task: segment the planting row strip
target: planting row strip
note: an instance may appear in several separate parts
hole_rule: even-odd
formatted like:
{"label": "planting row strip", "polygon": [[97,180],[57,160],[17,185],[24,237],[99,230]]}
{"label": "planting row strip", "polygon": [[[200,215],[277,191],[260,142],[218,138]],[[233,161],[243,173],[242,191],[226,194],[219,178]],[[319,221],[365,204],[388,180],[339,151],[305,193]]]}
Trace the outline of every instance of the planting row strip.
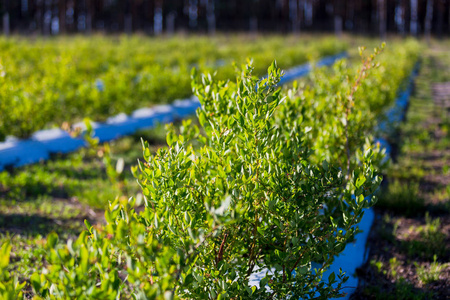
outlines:
{"label": "planting row strip", "polygon": [[[323,276],[323,281],[327,282],[329,275],[333,272],[338,275],[340,269],[350,277],[343,288],[343,292],[347,295],[341,299],[349,299],[358,286],[358,277],[354,276],[356,269],[364,264],[368,257],[368,249],[366,249],[366,244],[375,216],[373,208],[365,209],[364,215],[360,223],[357,225],[362,232],[358,234],[355,242],[347,245],[342,253],[336,257],[333,263]],[[400,90],[394,104],[385,112],[384,116],[380,121],[376,129],[382,135],[389,136],[397,125],[404,120],[410,96],[412,92],[414,79],[418,73],[418,63],[407,80],[406,86]],[[265,276],[267,272],[272,273],[275,271],[264,269],[251,275],[249,285],[259,287],[259,283]],[[391,148],[386,138],[377,138],[376,141],[380,143],[381,147],[385,149],[387,156],[390,156]],[[321,265],[313,262],[312,268],[320,269]],[[317,298],[321,295],[317,293]],[[333,286],[337,287],[337,283]]]}
{"label": "planting row strip", "polygon": [[[336,257],[332,265],[324,274],[325,281],[332,272],[338,275],[341,268],[350,277],[345,284],[344,292],[348,294],[343,299],[349,299],[351,295],[357,289],[359,279],[355,276],[357,268],[363,265],[368,259],[368,249],[366,249],[366,243],[375,218],[375,213],[373,208],[365,209],[364,215],[360,223],[357,225],[362,232],[358,234],[355,242],[347,245],[342,253]],[[383,118],[378,124],[377,132],[381,135],[387,136],[391,135],[394,129],[404,120],[407,108],[413,88],[414,80],[418,73],[419,65],[417,64],[406,81],[406,85],[398,91],[397,97],[394,103],[385,113]],[[391,147],[385,138],[378,137],[376,140],[385,151],[387,156],[391,156]]]}
{"label": "planting row strip", "polygon": [[[0,172],[7,167],[19,167],[30,164],[49,159],[51,153],[60,153],[64,154],[72,152],[86,146],[86,141],[81,138],[74,138],[67,132],[61,129],[55,128],[56,129],[41,130],[34,133],[29,139],[23,140],[18,140],[14,138],[9,138],[4,142],[0,142]],[[129,116],[123,113],[109,118],[105,123],[91,122],[95,132],[94,137],[98,138],[100,142],[107,142],[125,136],[132,134],[140,129],[152,128],[159,123],[167,123],[172,122],[176,119],[184,118],[195,113],[200,104],[196,96],[190,98],[181,100],[175,100],[171,105],[159,105],[149,108],[142,108],[135,111]],[[279,84],[285,84],[295,79],[306,75],[312,70],[313,66],[309,63],[289,69],[285,74]],[[318,67],[331,65],[337,60],[348,56],[346,52],[335,55],[326,57],[320,60],[316,64]],[[84,123],[80,122],[73,125],[74,128],[80,127],[83,132],[86,128]]]}
{"label": "planting row strip", "polygon": [[407,83],[405,87],[399,94],[396,100],[394,105],[386,112],[383,119],[378,123],[377,131],[386,138],[381,137],[377,138],[377,142],[379,142],[382,147],[386,149],[386,153],[391,154],[391,147],[387,139],[389,137],[393,135],[397,125],[401,123],[405,118],[407,108],[412,91],[413,93],[414,82],[414,78],[418,75],[419,69],[419,63],[417,63],[414,68]]}

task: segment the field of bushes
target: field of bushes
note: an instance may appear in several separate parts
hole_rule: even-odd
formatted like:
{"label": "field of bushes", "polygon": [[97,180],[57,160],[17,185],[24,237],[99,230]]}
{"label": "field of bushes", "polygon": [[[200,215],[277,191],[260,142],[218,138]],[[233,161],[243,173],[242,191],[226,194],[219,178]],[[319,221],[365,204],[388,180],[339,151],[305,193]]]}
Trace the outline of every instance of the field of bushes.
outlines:
{"label": "field of bushes", "polygon": [[198,37],[153,38],[120,36],[113,38],[100,36],[89,38],[79,36],[54,39],[36,38],[32,40],[20,37],[6,39],[0,37],[0,94],[2,98],[0,102],[0,142],[9,134],[24,139],[38,130],[55,126],[59,127],[63,121],[73,123],[87,117],[97,121],[103,121],[108,117],[121,113],[129,114],[136,109],[192,96],[190,85],[190,71],[194,66],[203,71],[218,72],[218,77],[224,79],[233,78],[235,74],[234,62],[240,65],[250,58],[254,59],[255,74],[262,76],[270,63],[276,58],[280,66],[285,69],[308,61],[347,50],[347,43],[332,38],[304,39],[299,41],[294,38],[281,38],[277,36],[256,38],[238,36]]}
{"label": "field of bushes", "polygon": [[[394,175],[408,173],[390,162],[378,139],[400,142],[408,125],[392,121],[387,113],[396,103],[397,95],[406,88],[412,72],[427,50],[426,46],[413,39],[394,39],[385,45],[369,39],[304,38],[273,36],[248,41],[249,37],[180,37],[157,39],[138,37],[98,38],[81,37],[31,41],[20,38],[0,39],[2,74],[0,112],[0,134],[26,138],[34,131],[89,117],[99,121],[117,113],[196,94],[202,105],[195,116],[166,126],[158,126],[106,144],[99,144],[87,134],[90,147],[69,155],[55,155],[50,161],[0,172],[0,298],[73,299],[286,299],[292,296],[305,299],[338,297],[344,295],[348,274],[323,275],[347,244],[358,238],[358,222],[379,197],[378,209],[387,209],[390,223],[393,219],[389,212],[404,206],[392,200],[404,179]],[[349,49],[349,58],[338,61],[333,66],[313,69],[308,76],[284,87],[277,86],[283,69],[343,51]],[[354,296],[363,299],[369,295],[381,298],[393,292],[365,279]],[[434,262],[432,253],[415,268],[425,271],[428,262],[440,265],[448,256],[448,234]],[[372,250],[366,271],[375,268],[382,273],[386,265]],[[254,274],[266,270],[258,286],[248,284]],[[442,285],[435,294],[424,292],[422,298],[444,295]],[[375,243],[383,238],[372,233],[369,243]],[[435,215],[426,214],[427,222],[436,224]],[[419,215],[425,218],[425,208],[418,207]],[[400,277],[389,272],[390,279],[400,281]],[[409,149],[418,142],[409,138]],[[440,131],[448,136],[448,124]],[[389,130],[378,125],[383,122],[389,124]],[[245,64],[247,58],[253,58],[253,64]],[[448,203],[448,193],[440,200]],[[356,44],[370,47],[357,49]]]}

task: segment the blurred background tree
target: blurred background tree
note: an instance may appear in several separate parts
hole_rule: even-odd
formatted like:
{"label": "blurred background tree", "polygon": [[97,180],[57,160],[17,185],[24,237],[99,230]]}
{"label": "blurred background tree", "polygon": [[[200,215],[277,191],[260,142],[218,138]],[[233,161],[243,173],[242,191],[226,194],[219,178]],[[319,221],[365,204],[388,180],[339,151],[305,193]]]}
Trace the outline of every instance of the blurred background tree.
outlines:
{"label": "blurred background tree", "polygon": [[335,32],[338,36],[344,32],[385,36],[390,33],[421,35],[429,36],[433,34],[440,36],[450,34],[450,0],[0,0],[1,25],[3,33],[38,34],[47,35],[100,32],[111,33],[128,33],[137,32],[156,35],[164,33],[170,34],[176,32],[192,32],[213,34],[217,31],[226,32],[234,31],[299,33],[312,32]]}

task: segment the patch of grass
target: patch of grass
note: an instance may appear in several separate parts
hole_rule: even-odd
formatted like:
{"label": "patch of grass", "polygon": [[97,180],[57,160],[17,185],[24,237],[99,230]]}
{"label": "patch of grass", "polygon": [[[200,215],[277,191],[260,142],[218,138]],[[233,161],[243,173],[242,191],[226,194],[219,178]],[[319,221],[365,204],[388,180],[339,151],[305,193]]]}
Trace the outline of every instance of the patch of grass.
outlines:
{"label": "patch of grass", "polygon": [[445,256],[447,252],[447,246],[445,242],[446,236],[445,234],[441,232],[441,226],[439,218],[432,219],[427,212],[425,217],[426,219],[426,225],[413,228],[413,232],[420,234],[418,239],[402,241],[402,247],[407,254],[412,257],[416,256],[425,259],[431,260],[436,254],[439,258]]}
{"label": "patch of grass", "polygon": [[386,286],[378,285],[371,285],[364,288],[362,293],[363,299],[398,300],[415,300],[432,299],[432,295],[430,292],[426,292],[420,289],[415,288],[414,285],[406,281],[405,278],[399,278],[396,282],[389,286],[387,291]]}
{"label": "patch of grass", "polygon": [[65,199],[56,199],[48,196],[42,195],[34,199],[28,199],[24,201],[5,199],[0,199],[0,246],[8,241],[12,244],[11,262],[7,269],[13,274],[17,274],[21,280],[26,280],[33,272],[41,270],[44,266],[44,259],[46,240],[45,236],[51,232],[55,232],[59,235],[61,243],[65,243],[70,238],[74,239],[81,231],[85,229],[84,220],[87,219],[94,224],[99,222],[102,217],[102,213],[96,213],[90,209],[87,205],[82,205],[78,202]]}
{"label": "patch of grass", "polygon": [[391,227],[390,229],[390,224],[386,221],[386,217],[390,218],[388,214],[385,214],[383,218],[383,221],[380,227],[378,228],[377,233],[377,234],[381,239],[386,240],[392,242],[394,242],[394,237],[392,231]]}
{"label": "patch of grass", "polygon": [[397,276],[397,269],[401,266],[401,262],[397,260],[397,258],[396,257],[392,257],[389,261],[389,272],[392,277],[396,278]]}
{"label": "patch of grass", "polygon": [[395,257],[390,258],[388,263],[383,263],[383,261],[376,259],[370,259],[369,266],[373,271],[369,273],[371,276],[369,280],[371,283],[364,287],[362,293],[358,297],[358,299],[371,299],[394,300],[400,299],[401,300],[410,300],[433,299],[433,295],[431,291],[426,291],[417,287],[402,276],[398,276],[398,268],[402,267],[402,262]]}
{"label": "patch of grass", "polygon": [[[0,172],[0,199],[23,201],[30,201],[42,196],[70,199],[75,198],[80,202],[96,208],[105,208],[109,202],[123,193],[118,185],[112,183],[107,171],[108,166],[105,162],[105,157],[101,149],[94,151],[90,149],[83,149],[79,152],[42,163],[25,167],[8,172]],[[131,159],[126,159],[124,171],[119,176],[128,195],[136,195],[140,190],[130,171]],[[129,139],[125,139],[113,143],[114,150],[119,148],[119,152],[111,155],[111,163],[114,167],[123,154],[131,149]],[[133,146],[135,150],[134,164],[136,164],[136,157],[142,157],[142,152],[140,143],[136,141]]]}
{"label": "patch of grass", "polygon": [[34,236],[30,236],[18,234],[0,234],[0,245],[2,245],[8,240],[12,246],[10,262],[8,269],[11,273],[19,275],[21,280],[28,279],[32,273],[43,269],[44,265],[44,260],[46,239],[40,235]]}
{"label": "patch of grass", "polygon": [[420,181],[426,174],[425,170],[420,166],[419,166],[417,161],[414,162],[411,158],[406,158],[400,157],[397,164],[393,165],[389,168],[388,172],[389,178],[393,178],[395,180],[401,180]]}
{"label": "patch of grass", "polygon": [[419,266],[416,262],[416,271],[419,279],[423,284],[427,284],[432,283],[438,281],[441,273],[444,266],[436,262],[438,256],[434,255],[433,260],[429,267],[423,266]]}
{"label": "patch of grass", "polygon": [[[0,233],[5,232],[9,232],[21,235],[36,236],[47,234],[53,231],[61,235],[74,235],[79,233],[85,226],[83,225],[84,219],[88,219],[92,224],[102,220],[102,214],[97,214],[91,209],[87,205],[83,205],[75,201],[71,201],[64,199],[57,199],[46,196],[40,196],[35,199],[30,199],[27,201],[10,200],[0,199]],[[101,219],[97,221],[99,215]]]}
{"label": "patch of grass", "polygon": [[448,165],[444,166],[443,165],[442,172],[443,170],[443,175],[447,175],[450,174],[450,166]]}
{"label": "patch of grass", "polygon": [[386,272],[388,271],[384,270],[383,271],[384,265],[382,261],[374,260],[374,259],[370,261],[370,265],[371,267],[376,269],[378,273],[383,273],[385,275],[388,273]]}
{"label": "patch of grass", "polygon": [[389,182],[387,189],[381,192],[378,201],[376,205],[379,207],[401,215],[410,216],[416,215],[424,210],[425,205],[425,201],[419,194],[419,183],[404,183],[398,180],[394,180],[393,182]]}
{"label": "patch of grass", "polygon": [[437,199],[440,203],[445,204],[448,206],[450,204],[449,199],[450,201],[450,185],[445,186],[447,187],[438,188],[434,191],[433,196],[433,197]]}

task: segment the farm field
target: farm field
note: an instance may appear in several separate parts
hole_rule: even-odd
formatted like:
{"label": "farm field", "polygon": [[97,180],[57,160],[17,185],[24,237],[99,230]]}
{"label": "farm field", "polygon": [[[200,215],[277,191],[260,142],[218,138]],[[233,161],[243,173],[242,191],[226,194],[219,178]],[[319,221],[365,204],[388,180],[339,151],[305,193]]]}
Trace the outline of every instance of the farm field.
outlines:
{"label": "farm field", "polygon": [[13,101],[0,101],[0,142],[7,134],[26,139],[35,131],[46,128],[60,127],[62,122],[74,123],[82,120],[86,117],[96,121],[103,121],[107,118],[120,113],[130,114],[133,110],[157,104],[167,103],[192,95],[190,84],[190,71],[194,66],[203,71],[217,71],[220,79],[231,78],[235,75],[233,61],[240,65],[245,63],[247,58],[254,58],[255,74],[262,76],[272,60],[277,59],[280,66],[284,69],[307,62],[308,60],[339,53],[347,49],[347,44],[337,39],[325,37],[296,39],[292,37],[282,38],[276,36],[260,38],[235,35],[237,36],[197,37],[152,38],[141,36],[134,37],[122,36],[113,37],[99,36],[88,38],[80,36],[50,39],[36,38],[32,40],[19,37],[6,39],[0,37],[0,50],[2,54],[0,62],[0,85],[2,98]]}
{"label": "farm field", "polygon": [[[153,103],[162,103],[190,95],[189,69],[195,65],[199,73],[218,69],[218,79],[234,78],[234,71],[229,63],[217,67],[217,61],[244,61],[243,57],[254,57],[255,73],[260,78],[275,57],[283,69],[323,56],[349,49],[351,58],[336,63],[333,67],[314,70],[309,76],[280,90],[268,92],[277,106],[267,108],[270,119],[246,106],[236,109],[230,99],[244,92],[257,99],[268,99],[264,94],[250,88],[254,81],[241,79],[245,84],[225,86],[198,77],[193,86],[203,105],[197,116],[164,129],[163,125],[104,145],[93,143],[91,147],[69,155],[57,155],[49,161],[0,173],[0,244],[12,246],[10,260],[3,267],[0,283],[25,282],[19,289],[27,298],[32,295],[106,299],[139,297],[145,294],[157,299],[184,293],[183,288],[190,287],[197,295],[183,294],[185,298],[215,298],[212,293],[218,293],[225,298],[244,292],[255,298],[267,296],[264,289],[248,290],[238,283],[225,287],[220,281],[228,273],[222,270],[216,280],[178,283],[181,271],[166,269],[168,276],[159,278],[156,271],[143,258],[165,257],[157,246],[154,253],[137,253],[141,246],[137,240],[139,234],[152,235],[128,220],[129,248],[123,249],[116,235],[125,213],[144,222],[167,218],[169,213],[163,206],[177,205],[176,211],[190,226],[195,212],[187,208],[189,218],[173,199],[183,192],[197,198],[195,191],[182,190],[194,181],[199,191],[213,186],[216,194],[208,195],[219,201],[241,185],[257,195],[263,184],[296,184],[281,180],[278,173],[293,167],[290,162],[280,166],[270,157],[265,167],[259,154],[270,153],[268,146],[258,145],[256,140],[265,138],[265,122],[280,129],[278,139],[302,157],[300,163],[317,172],[312,178],[299,171],[295,176],[321,190],[316,193],[300,185],[297,190],[319,200],[310,208],[300,205],[301,209],[322,210],[325,202],[328,208],[314,220],[335,230],[348,224],[349,242],[355,233],[350,229],[356,218],[349,220],[346,211],[357,211],[371,204],[366,200],[381,182],[381,173],[386,179],[376,209],[377,216],[369,242],[369,262],[357,272],[363,282],[354,296],[359,299],[414,296],[419,299],[440,298],[448,295],[449,265],[448,203],[449,199],[448,165],[449,125],[443,109],[435,106],[431,89],[433,83],[449,81],[448,42],[435,42],[428,48],[414,40],[394,39],[372,59],[370,46],[360,58],[354,45],[379,45],[378,41],[367,39],[306,39],[302,45],[293,36],[286,39],[277,36],[257,41],[246,49],[242,37],[224,37],[211,42],[201,38],[169,39],[154,49],[154,41],[141,42],[138,37],[120,42],[118,46],[108,39],[100,39],[105,46],[99,55],[113,62],[114,73],[100,60],[91,65],[81,59],[94,48],[87,39],[35,41],[39,45],[55,55],[48,60],[79,55],[81,62],[64,79],[67,84],[73,76],[80,79],[71,86],[60,85],[53,96],[44,95],[39,102],[50,111],[57,97],[65,114],[56,111],[33,124],[20,129],[11,125],[28,123],[17,119],[3,122],[4,133],[25,137],[35,130],[87,117],[102,120],[118,112],[126,112]],[[405,124],[394,124],[388,133],[378,129],[376,125],[392,105],[419,58],[422,63]],[[191,179],[178,179],[184,171],[166,169],[165,177],[154,173],[158,167],[167,168],[168,158],[182,166],[184,157],[171,156],[176,146],[200,158],[206,146],[221,153],[232,168],[228,170],[221,160],[209,162],[211,170],[189,167]],[[199,231],[218,227],[227,228],[215,239],[211,239],[212,249],[204,249],[206,255],[219,246],[235,225],[255,218],[240,211],[242,219],[207,212],[203,224],[191,227]],[[169,70],[179,85],[163,78],[155,93],[147,90],[150,83],[132,89],[117,85],[124,77],[133,78],[144,71],[148,63],[159,72]],[[88,281],[80,270],[84,246],[68,250],[82,232],[92,240],[97,239],[112,249],[107,260],[90,244]],[[273,222],[288,222],[293,216],[289,207],[282,211],[275,203],[287,195],[267,188],[273,198],[255,211],[266,210],[272,214]],[[396,161],[386,166],[374,136],[397,142]],[[167,239],[176,231],[184,238],[183,247],[155,235],[162,247],[175,244],[181,249],[198,244],[199,236],[181,233],[181,229],[167,227]],[[250,182],[259,180],[258,174],[235,169],[234,165],[254,165],[256,159],[260,171],[271,179],[256,187]],[[274,139],[266,138],[281,160],[295,160]],[[252,180],[225,184],[221,171],[237,179],[241,173]],[[40,93],[24,91],[25,81],[12,94],[33,96],[22,101],[33,101]],[[23,40],[0,40],[12,53]],[[9,86],[27,76],[30,66],[24,63],[21,76],[9,79]],[[232,125],[241,135],[225,140],[222,136]],[[320,278],[312,276],[302,283],[314,290]],[[205,53],[188,52],[199,43],[205,43]],[[246,119],[226,117],[248,108]],[[271,287],[283,298],[284,286],[271,283]],[[325,269],[333,261],[325,255],[314,260],[322,261]],[[214,273],[213,260],[198,262]],[[292,226],[290,235],[279,234],[281,238],[291,239],[299,229]],[[268,78],[277,81],[276,68],[272,66]],[[44,67],[41,76],[47,78],[56,75]],[[16,112],[18,117],[37,114],[26,110]],[[338,199],[344,195],[349,206],[340,207]],[[335,242],[329,235],[314,233],[330,243]],[[215,124],[224,129],[218,142]],[[260,239],[266,239],[265,228],[256,232]],[[220,99],[209,98],[210,89],[218,93]],[[57,279],[62,277],[69,288],[64,290]],[[254,130],[262,132],[253,140],[248,138]],[[354,205],[349,199],[355,195],[362,198]],[[274,258],[278,265],[289,266],[289,257],[283,263]],[[171,268],[180,268],[180,263],[166,262]],[[323,292],[337,297],[336,290],[328,289]],[[176,47],[180,52],[168,52],[165,47]],[[93,91],[81,94],[85,84]],[[104,84],[106,90],[99,92],[98,83]],[[149,274],[138,273],[139,268],[149,270]],[[301,247],[320,247],[306,242]],[[178,180],[182,183],[175,187],[171,181]],[[267,107],[255,101],[262,111]],[[423,156],[432,152],[432,160]],[[161,188],[152,190],[152,182]],[[305,256],[305,265],[313,258]],[[8,294],[0,288],[0,297]],[[418,240],[404,240],[408,235]],[[180,276],[185,279],[192,273],[186,273]],[[105,93],[109,87],[118,90]],[[232,143],[222,149],[221,143]],[[262,251],[273,244],[267,242]],[[219,47],[226,40],[227,48]],[[141,137],[146,142],[142,150]],[[117,206],[123,212],[117,216]],[[10,87],[2,96],[12,92]],[[203,201],[197,209],[204,209]],[[60,253],[59,262],[54,253]],[[132,268],[127,259],[135,263]],[[230,242],[240,245],[237,239]],[[78,43],[83,51],[78,53]],[[128,60],[130,54],[136,61]]]}

